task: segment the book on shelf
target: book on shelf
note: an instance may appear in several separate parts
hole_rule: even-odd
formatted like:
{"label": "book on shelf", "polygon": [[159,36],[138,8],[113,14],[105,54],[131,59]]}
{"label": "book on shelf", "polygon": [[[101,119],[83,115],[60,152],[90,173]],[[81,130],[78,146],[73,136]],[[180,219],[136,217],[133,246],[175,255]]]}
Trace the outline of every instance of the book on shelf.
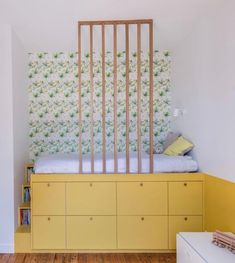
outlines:
{"label": "book on shelf", "polygon": [[24,187],[23,190],[23,202],[25,203],[30,202],[31,198],[31,190],[30,186],[26,186],[28,187]]}
{"label": "book on shelf", "polygon": [[20,212],[20,224],[23,225],[29,225],[30,223],[30,209],[21,209]]}
{"label": "book on shelf", "polygon": [[30,183],[31,176],[34,172],[34,169],[33,164],[27,164],[25,170],[25,181],[24,179],[25,183]]}

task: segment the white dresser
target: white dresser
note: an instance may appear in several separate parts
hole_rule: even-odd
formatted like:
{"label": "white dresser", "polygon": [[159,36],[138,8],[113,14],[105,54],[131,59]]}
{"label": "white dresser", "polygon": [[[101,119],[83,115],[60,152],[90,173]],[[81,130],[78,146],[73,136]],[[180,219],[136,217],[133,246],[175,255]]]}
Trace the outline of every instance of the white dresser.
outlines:
{"label": "white dresser", "polygon": [[224,248],[220,248],[212,244],[212,233],[204,232],[193,232],[195,233],[189,232],[182,232],[177,235],[177,263],[231,263],[235,263],[235,254],[231,253],[231,252]]}

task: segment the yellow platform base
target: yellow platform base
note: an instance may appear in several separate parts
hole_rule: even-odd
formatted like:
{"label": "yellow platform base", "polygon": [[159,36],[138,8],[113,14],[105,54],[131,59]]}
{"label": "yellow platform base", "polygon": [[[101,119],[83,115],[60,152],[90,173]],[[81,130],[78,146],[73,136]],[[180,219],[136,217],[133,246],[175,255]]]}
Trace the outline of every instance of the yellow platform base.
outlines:
{"label": "yellow platform base", "polygon": [[30,226],[25,225],[21,225],[23,226],[18,227],[15,233],[15,253],[30,253],[31,251],[31,230]]}

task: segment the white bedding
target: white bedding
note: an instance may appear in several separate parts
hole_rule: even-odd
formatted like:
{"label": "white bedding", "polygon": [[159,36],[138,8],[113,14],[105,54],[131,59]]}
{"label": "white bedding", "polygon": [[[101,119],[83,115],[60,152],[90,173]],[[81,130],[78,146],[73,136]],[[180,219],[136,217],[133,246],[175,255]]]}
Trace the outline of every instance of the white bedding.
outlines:
{"label": "white bedding", "polygon": [[[35,173],[79,173],[79,161],[78,154],[74,153],[65,154],[60,153],[56,154],[46,155],[41,157],[36,161],[34,169],[35,169]],[[154,173],[186,172],[196,172],[198,169],[198,163],[189,156],[169,156],[162,154],[154,154]],[[126,173],[126,162],[125,153],[118,153],[118,173]],[[138,173],[138,162],[137,153],[130,153],[130,173]],[[102,161],[102,154],[95,154],[95,160],[94,165],[95,173],[102,173],[103,164]],[[142,173],[149,173],[149,154],[142,152]],[[107,154],[106,159],[106,165],[107,173],[114,173],[114,165],[113,154]],[[83,173],[91,173],[91,166],[90,155],[83,155]]]}

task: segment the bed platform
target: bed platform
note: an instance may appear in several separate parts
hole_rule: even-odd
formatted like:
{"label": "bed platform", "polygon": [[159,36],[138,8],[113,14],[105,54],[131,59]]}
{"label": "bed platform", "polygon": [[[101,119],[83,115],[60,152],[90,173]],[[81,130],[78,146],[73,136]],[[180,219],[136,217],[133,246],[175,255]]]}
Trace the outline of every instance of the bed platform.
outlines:
{"label": "bed platform", "polygon": [[[36,162],[34,167],[35,173],[68,173],[75,174],[79,173],[79,159],[78,154],[74,153],[66,154],[59,153],[57,154],[46,155],[39,158]],[[153,173],[177,173],[192,172],[196,172],[198,168],[197,162],[193,160],[191,156],[169,156],[162,154],[154,154],[154,164]],[[117,173],[126,173],[126,158],[125,153],[118,153],[117,158]],[[138,173],[138,158],[137,153],[130,153],[130,173]],[[102,174],[102,155],[97,153],[94,157],[94,173]],[[90,154],[88,154],[83,156],[83,173],[92,173],[91,168],[91,158]],[[106,173],[114,173],[114,163],[113,154],[108,154],[106,158]],[[149,173],[149,155],[143,152],[141,162],[142,160],[142,173]]]}
{"label": "bed platform", "polygon": [[[27,241],[31,240],[29,251],[34,252],[71,252],[75,251],[104,252],[158,252],[175,251],[176,232],[189,231],[203,231],[204,227],[204,174],[196,173],[199,165],[188,156],[168,156],[160,154],[154,155],[154,122],[156,118],[153,107],[153,21],[149,19],[143,20],[94,21],[83,21],[78,23],[78,116],[79,129],[78,154],[56,154],[52,156],[40,157],[35,165],[35,173],[31,178],[32,197],[31,202],[31,229]],[[93,103],[94,90],[93,69],[93,26],[100,27],[102,52],[102,112],[101,116],[102,128],[102,150],[100,154],[95,154],[94,143],[94,113],[95,109]],[[123,134],[125,134],[125,154],[118,153],[117,93],[118,85],[117,50],[118,26],[123,25],[125,30],[126,78],[126,98],[124,98],[126,119]],[[85,26],[89,28],[90,44],[90,76],[89,80],[90,86],[89,96],[90,108],[89,118],[90,128],[90,155],[83,155],[83,143],[82,124],[85,117],[82,107],[82,82],[81,45],[82,29]],[[141,31],[142,25],[147,25],[149,34],[149,79],[145,80],[149,85],[149,108],[148,112],[149,120],[149,139],[147,143],[149,147],[149,154],[143,153],[143,145],[141,134],[141,116],[142,112],[141,103]],[[113,152],[110,156],[106,151],[106,94],[105,49],[105,31],[107,24],[113,28],[113,106],[114,110],[113,121]],[[130,142],[129,126],[130,122],[129,97],[129,25],[136,26],[137,30],[136,42],[137,46],[137,57],[136,102],[137,108],[136,123],[136,132],[137,144],[135,154],[131,153],[129,146]],[[19,238],[16,245],[17,252],[26,252],[19,249],[21,239]]]}

